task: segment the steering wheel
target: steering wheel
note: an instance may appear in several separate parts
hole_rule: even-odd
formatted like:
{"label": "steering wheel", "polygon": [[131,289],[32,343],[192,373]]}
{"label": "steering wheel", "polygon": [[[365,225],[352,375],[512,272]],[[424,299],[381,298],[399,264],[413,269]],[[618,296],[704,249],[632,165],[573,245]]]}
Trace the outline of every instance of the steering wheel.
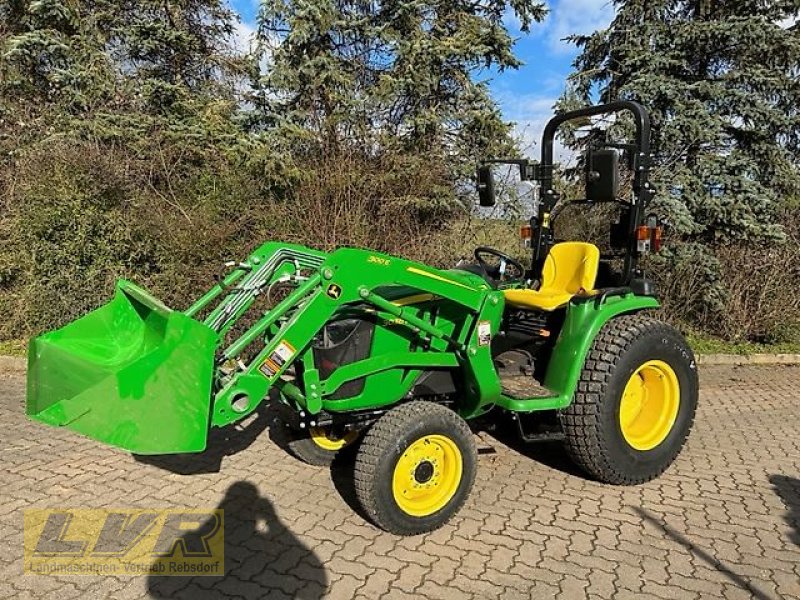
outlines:
{"label": "steering wheel", "polygon": [[[489,275],[496,279],[503,281],[510,279],[520,279],[524,278],[526,270],[524,266],[519,262],[506,254],[494,248],[481,246],[476,248],[474,252],[474,257],[484,271]],[[495,266],[488,263],[484,256],[485,255],[493,256],[500,260],[499,266]],[[513,267],[514,271],[513,276],[507,276],[508,272],[508,266]]]}

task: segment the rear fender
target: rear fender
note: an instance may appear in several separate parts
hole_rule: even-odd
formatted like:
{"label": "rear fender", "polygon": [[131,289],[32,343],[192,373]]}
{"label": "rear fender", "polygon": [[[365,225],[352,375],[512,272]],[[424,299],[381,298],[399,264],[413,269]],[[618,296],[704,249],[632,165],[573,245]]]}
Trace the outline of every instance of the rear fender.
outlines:
{"label": "rear fender", "polygon": [[632,313],[647,309],[659,308],[660,304],[656,298],[629,294],[622,296],[611,296],[602,301],[598,298],[574,300],[568,307],[566,317],[546,370],[544,384],[548,389],[557,394],[556,398],[548,399],[549,408],[564,408],[571,403],[587,356],[594,340],[600,330],[609,320],[620,315]]}

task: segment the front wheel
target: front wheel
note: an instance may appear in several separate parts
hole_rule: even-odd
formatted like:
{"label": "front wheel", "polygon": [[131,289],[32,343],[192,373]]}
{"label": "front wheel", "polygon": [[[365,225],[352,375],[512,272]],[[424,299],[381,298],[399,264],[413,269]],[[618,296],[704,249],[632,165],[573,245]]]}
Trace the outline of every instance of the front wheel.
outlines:
{"label": "front wheel", "polygon": [[665,471],[681,451],[693,422],[698,398],[698,381],[696,364],[692,351],[681,334],[673,328],[654,319],[638,315],[613,318],[599,332],[587,357],[573,402],[559,414],[568,452],[576,463],[589,474],[602,482],[616,484],[637,484],[651,480]]}
{"label": "front wheel", "polygon": [[446,406],[424,401],[412,401],[391,410],[379,419],[366,434],[358,449],[355,462],[355,482],[357,498],[365,511],[378,526],[389,532],[402,535],[414,535],[434,530],[447,522],[465,503],[474,482],[477,466],[477,450],[471,431],[464,420]]}
{"label": "front wheel", "polygon": [[330,466],[342,450],[353,444],[359,436],[359,430],[337,431],[330,427],[311,427],[305,430],[291,430],[283,422],[276,425],[278,429],[273,438],[282,446],[298,459],[310,465],[319,466]]}

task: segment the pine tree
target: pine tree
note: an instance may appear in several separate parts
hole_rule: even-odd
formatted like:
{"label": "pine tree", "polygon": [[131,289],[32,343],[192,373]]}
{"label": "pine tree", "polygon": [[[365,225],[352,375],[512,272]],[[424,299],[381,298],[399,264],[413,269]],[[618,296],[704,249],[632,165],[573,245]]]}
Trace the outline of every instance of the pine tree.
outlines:
{"label": "pine tree", "polygon": [[176,103],[198,97],[233,97],[236,84],[245,67],[242,60],[236,56],[232,41],[236,17],[225,0],[130,0],[117,4],[121,19],[113,34],[112,44],[119,44],[121,64],[129,80],[135,82],[137,89],[154,109],[168,109]]}
{"label": "pine tree", "polygon": [[488,0],[466,3],[450,0],[385,0],[377,3],[348,0],[281,0],[261,4],[258,33],[261,54],[268,67],[258,82],[255,103],[262,125],[284,127],[313,139],[329,148],[354,144],[368,154],[387,146],[448,157],[456,179],[473,168],[475,156],[510,152],[510,132],[480,75],[492,69],[503,70],[521,65],[513,53],[513,41],[502,20],[506,11],[514,10],[526,32],[531,23],[542,19],[545,13],[544,4],[531,0]]}
{"label": "pine tree", "polygon": [[797,27],[786,28],[787,19],[798,12],[797,0],[616,0],[616,16],[608,29],[572,38],[580,49],[570,87],[560,103],[562,107],[588,103],[595,98],[605,102],[617,99],[639,100],[653,115],[657,194],[653,208],[669,219],[674,233],[685,241],[703,245],[743,241],[768,241],[782,238],[776,210],[783,200],[800,192],[800,170],[798,166],[798,136],[800,132],[800,41]]}
{"label": "pine tree", "polygon": [[79,2],[63,0],[0,0],[0,68],[3,95],[35,103],[57,103],[61,110],[85,111],[111,102],[114,109],[162,111],[177,107],[181,102],[210,97],[233,97],[237,77],[243,73],[244,63],[232,46],[235,17],[224,0],[124,0],[90,0]]}
{"label": "pine tree", "polygon": [[11,98],[29,105],[58,102],[64,110],[82,110],[110,91],[112,78],[110,62],[105,53],[105,36],[101,34],[103,27],[93,16],[85,13],[77,3],[60,0],[5,0],[0,3],[0,91],[7,103]]}
{"label": "pine tree", "polygon": [[[659,260],[661,277],[670,285],[671,300],[682,307],[682,317],[703,327],[726,322],[729,296],[715,249],[726,244],[748,244],[753,252],[764,252],[764,244],[784,240],[780,207],[800,190],[800,170],[798,166],[798,136],[800,132],[800,38],[797,27],[786,27],[789,17],[798,14],[798,0],[615,0],[616,16],[608,29],[572,38],[580,50],[568,88],[559,107],[620,99],[638,100],[652,111],[656,196],[650,208],[668,222],[670,243]],[[618,130],[626,128],[624,120],[615,124]]]}

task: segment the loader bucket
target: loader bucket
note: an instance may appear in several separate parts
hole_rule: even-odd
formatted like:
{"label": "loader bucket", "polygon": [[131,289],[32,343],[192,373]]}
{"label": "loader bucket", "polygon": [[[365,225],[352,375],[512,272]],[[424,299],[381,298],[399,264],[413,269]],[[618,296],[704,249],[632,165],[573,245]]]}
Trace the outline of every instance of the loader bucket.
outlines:
{"label": "loader bucket", "polygon": [[96,440],[139,454],[157,454],[201,451],[205,449],[209,422],[213,366],[217,335],[212,329],[179,312],[171,310],[144,290],[126,281],[119,281],[112,301],[62,328],[33,339],[29,344],[27,399],[27,415],[47,424],[66,427]]}

